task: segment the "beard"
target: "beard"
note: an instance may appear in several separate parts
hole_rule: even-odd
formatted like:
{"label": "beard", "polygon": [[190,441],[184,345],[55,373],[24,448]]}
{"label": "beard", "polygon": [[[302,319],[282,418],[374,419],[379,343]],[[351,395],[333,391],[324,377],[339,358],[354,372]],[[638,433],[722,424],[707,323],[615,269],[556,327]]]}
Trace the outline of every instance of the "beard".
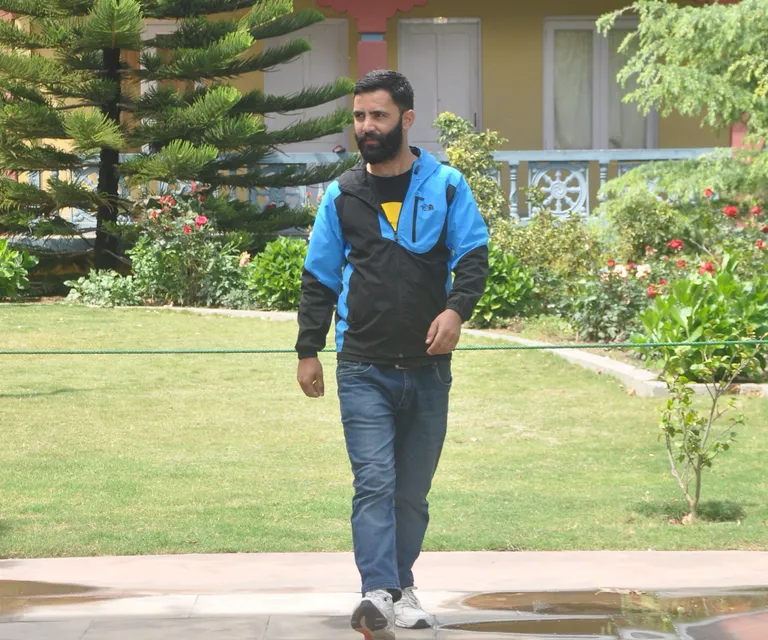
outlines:
{"label": "beard", "polygon": [[356,137],[357,144],[364,161],[372,165],[379,164],[391,160],[397,156],[403,144],[403,139],[402,116],[397,125],[390,131],[386,133],[367,133]]}

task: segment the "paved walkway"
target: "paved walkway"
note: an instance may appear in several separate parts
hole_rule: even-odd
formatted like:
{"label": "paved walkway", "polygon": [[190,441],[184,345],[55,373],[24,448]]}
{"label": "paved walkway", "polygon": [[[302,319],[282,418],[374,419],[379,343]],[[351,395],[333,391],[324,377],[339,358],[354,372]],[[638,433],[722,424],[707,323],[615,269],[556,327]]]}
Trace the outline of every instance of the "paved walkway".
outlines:
{"label": "paved walkway", "polygon": [[[248,640],[361,639],[347,627],[349,614],[357,599],[358,576],[350,553],[306,553],[111,557],[0,561],[0,640]],[[416,567],[420,598],[438,616],[435,630],[399,632],[399,638],[497,639],[510,636],[447,630],[440,627],[452,623],[484,619],[490,614],[466,607],[463,600],[476,593],[506,591],[555,591],[611,589],[652,591],[680,589],[768,587],[768,552],[649,552],[423,553]],[[761,625],[760,640],[768,639],[768,629]]]}

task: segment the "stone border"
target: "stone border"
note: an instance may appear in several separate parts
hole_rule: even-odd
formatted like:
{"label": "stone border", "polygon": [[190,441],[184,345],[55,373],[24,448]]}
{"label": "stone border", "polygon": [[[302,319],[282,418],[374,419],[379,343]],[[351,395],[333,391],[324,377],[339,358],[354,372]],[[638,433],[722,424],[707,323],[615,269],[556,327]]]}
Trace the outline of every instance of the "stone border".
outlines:
{"label": "stone border", "polygon": [[[544,349],[547,353],[552,353],[572,363],[601,374],[606,374],[617,379],[623,384],[629,395],[635,395],[641,397],[668,397],[668,391],[665,383],[661,381],[652,373],[646,370],[634,367],[605,356],[601,356],[578,349]],[[549,343],[530,340],[514,336],[487,331],[466,329],[464,333],[476,336],[503,340],[525,345],[554,346]],[[768,396],[768,384],[745,383],[740,385],[734,385],[734,392],[741,395]],[[695,395],[709,395],[707,387],[703,384],[692,384]]]}
{"label": "stone border", "polygon": [[[641,397],[668,397],[668,391],[665,383],[661,381],[651,372],[615,360],[605,356],[601,356],[578,349],[542,349],[560,357],[571,363],[600,374],[608,375],[619,380],[629,395]],[[184,311],[205,315],[218,315],[248,317],[254,317],[271,321],[296,321],[296,312],[219,309],[215,308],[196,308],[163,306],[161,307],[116,307],[122,309],[136,309]],[[549,347],[553,344],[484,330],[463,329],[463,334],[513,342],[519,344]],[[764,397],[768,396],[768,384],[746,383],[734,386],[735,394]],[[707,387],[703,384],[692,384],[695,395],[708,395]]]}

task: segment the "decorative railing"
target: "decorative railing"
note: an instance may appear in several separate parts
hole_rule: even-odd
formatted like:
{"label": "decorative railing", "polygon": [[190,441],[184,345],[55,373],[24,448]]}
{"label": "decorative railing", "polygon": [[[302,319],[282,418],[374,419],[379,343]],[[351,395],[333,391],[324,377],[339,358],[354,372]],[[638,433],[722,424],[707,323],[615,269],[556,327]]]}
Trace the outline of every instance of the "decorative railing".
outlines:
{"label": "decorative railing", "polygon": [[495,154],[496,159],[502,164],[501,181],[508,180],[510,211],[512,215],[526,218],[535,213],[519,198],[523,187],[538,188],[544,196],[544,205],[557,215],[565,216],[571,213],[586,215],[596,206],[598,190],[609,180],[647,162],[687,159],[695,158],[716,150],[711,148],[685,148],[681,149],[659,149],[544,151],[500,151]]}
{"label": "decorative railing", "polygon": [[[688,148],[683,149],[631,150],[517,151],[499,151],[495,155],[502,168],[497,178],[509,194],[510,213],[523,219],[535,214],[520,195],[524,187],[536,187],[544,194],[544,205],[562,217],[572,213],[587,215],[596,206],[598,189],[609,180],[641,164],[653,161],[691,159],[716,150],[709,148]],[[316,205],[328,184],[318,184],[298,187],[259,189],[232,189],[229,197],[245,199],[264,208],[271,204],[286,204],[296,207]],[[346,156],[333,153],[292,153],[269,155],[259,167],[273,167],[276,172],[288,164],[308,167],[336,161]],[[98,166],[86,166],[76,174],[76,180],[96,189]],[[85,211],[68,212],[71,221],[83,227],[93,227],[96,221]],[[39,185],[50,176],[56,176],[57,172],[33,172],[28,176],[31,183]],[[138,196],[130,191],[125,183],[121,182],[121,196]],[[165,185],[154,184],[148,188],[161,190]],[[445,155],[437,154],[440,161],[447,162]]]}

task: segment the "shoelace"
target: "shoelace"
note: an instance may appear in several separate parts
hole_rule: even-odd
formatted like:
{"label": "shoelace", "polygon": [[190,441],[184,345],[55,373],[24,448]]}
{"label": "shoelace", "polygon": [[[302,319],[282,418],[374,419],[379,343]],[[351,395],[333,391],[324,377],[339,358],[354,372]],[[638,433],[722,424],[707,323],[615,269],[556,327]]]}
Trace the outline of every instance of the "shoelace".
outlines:
{"label": "shoelace", "polygon": [[420,602],[412,589],[403,590],[402,595],[403,598],[408,601],[408,604],[415,608],[422,609],[421,603]]}

